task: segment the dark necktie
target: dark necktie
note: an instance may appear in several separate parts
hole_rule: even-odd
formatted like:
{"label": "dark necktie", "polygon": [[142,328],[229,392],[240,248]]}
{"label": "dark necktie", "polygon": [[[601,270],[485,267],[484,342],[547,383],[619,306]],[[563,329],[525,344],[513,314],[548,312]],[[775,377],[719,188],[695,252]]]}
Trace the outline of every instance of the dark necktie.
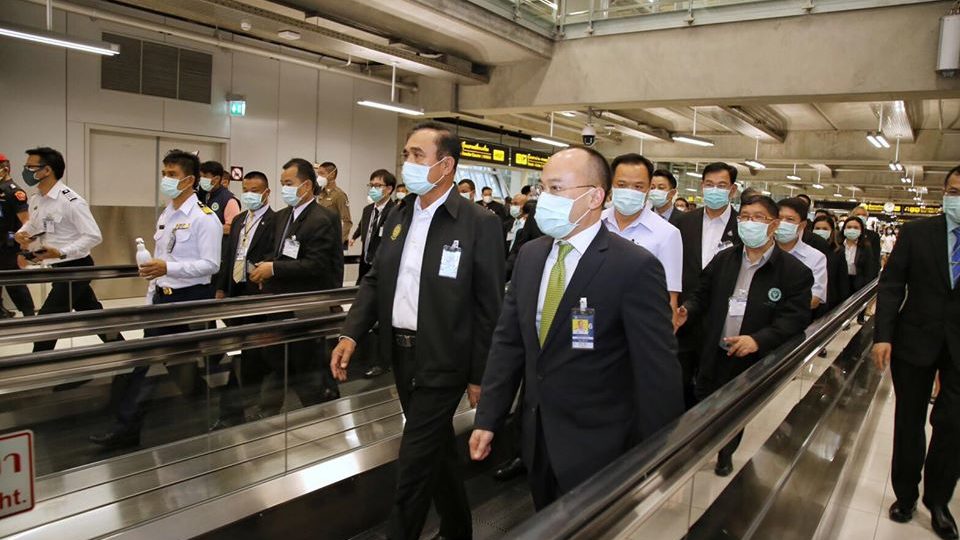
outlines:
{"label": "dark necktie", "polygon": [[378,208],[374,207],[372,219],[368,228],[366,241],[364,245],[364,262],[368,264],[372,263],[369,249],[373,235],[377,229],[377,224],[380,212]]}

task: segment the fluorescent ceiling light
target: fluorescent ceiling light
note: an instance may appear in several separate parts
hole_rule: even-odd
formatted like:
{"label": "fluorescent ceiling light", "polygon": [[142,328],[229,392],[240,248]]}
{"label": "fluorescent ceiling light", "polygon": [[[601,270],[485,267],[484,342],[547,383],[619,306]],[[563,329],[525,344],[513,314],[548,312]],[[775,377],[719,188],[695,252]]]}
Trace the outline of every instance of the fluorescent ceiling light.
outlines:
{"label": "fluorescent ceiling light", "polygon": [[46,30],[30,28],[5,22],[1,22],[0,27],[0,35],[30,41],[42,44],[56,46],[79,51],[108,56],[113,56],[119,54],[120,50],[119,46],[111,43],[74,38],[74,37]]}
{"label": "fluorescent ceiling light", "polygon": [[803,179],[801,177],[794,174],[790,174],[786,176],[786,179],[793,181],[799,181]]}
{"label": "fluorescent ceiling light", "polygon": [[833,196],[836,197],[842,197],[844,196],[840,193],[834,193]]}
{"label": "fluorescent ceiling light", "polygon": [[757,160],[753,159],[748,159],[744,161],[745,164],[754,169],[761,170],[765,169],[767,167],[763,163]]}
{"label": "fluorescent ceiling light", "polygon": [[763,190],[762,189],[761,194],[765,196],[770,196],[771,194],[771,192],[767,190]]}
{"label": "fluorescent ceiling light", "polygon": [[848,202],[854,202],[854,203],[858,202],[857,199],[853,198],[848,199]]}
{"label": "fluorescent ceiling light", "polygon": [[387,103],[369,100],[357,100],[358,105],[390,111],[413,116],[420,116],[424,115],[423,109],[416,109],[396,103]]}
{"label": "fluorescent ceiling light", "polygon": [[877,140],[876,136],[871,132],[868,132],[866,136],[867,140],[871,144],[876,148],[882,148],[882,147],[881,143]]}
{"label": "fluorescent ceiling light", "polygon": [[698,172],[692,171],[688,171],[687,170],[686,175],[698,178],[702,178],[703,174]]}
{"label": "fluorescent ceiling light", "polygon": [[815,183],[810,186],[814,188],[815,189],[824,189],[824,187],[823,185],[818,183]]}
{"label": "fluorescent ceiling light", "polygon": [[692,192],[696,193],[697,191],[697,189],[693,188],[685,188],[687,192]]}
{"label": "fluorescent ceiling light", "polygon": [[887,140],[885,138],[882,133],[878,133],[875,135],[875,139],[880,143],[883,148],[890,148],[891,146]]}
{"label": "fluorescent ceiling light", "polygon": [[283,39],[289,41],[295,41],[300,39],[301,37],[300,33],[292,30],[282,30],[278,32],[278,36]]}
{"label": "fluorescent ceiling light", "polygon": [[676,134],[671,137],[673,141],[704,147],[714,147],[714,142],[708,139],[692,135],[682,135]]}
{"label": "fluorescent ceiling light", "polygon": [[569,147],[569,144],[564,142],[551,139],[543,137],[532,137],[532,141],[538,142],[549,145],[564,148]]}
{"label": "fluorescent ceiling light", "polygon": [[560,111],[559,114],[566,117],[575,117],[577,116],[577,112],[575,111]]}
{"label": "fluorescent ceiling light", "polygon": [[897,169],[895,163],[892,161],[891,160],[888,164],[888,168],[892,171],[896,171]]}

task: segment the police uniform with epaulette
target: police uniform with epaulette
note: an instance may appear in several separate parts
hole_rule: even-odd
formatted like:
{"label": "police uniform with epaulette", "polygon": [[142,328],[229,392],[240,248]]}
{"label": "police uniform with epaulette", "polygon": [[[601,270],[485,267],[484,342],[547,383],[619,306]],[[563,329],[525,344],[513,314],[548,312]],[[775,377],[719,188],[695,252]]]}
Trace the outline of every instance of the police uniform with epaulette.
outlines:
{"label": "police uniform with epaulette", "polygon": [[[9,178],[0,182],[0,270],[18,270],[17,257],[20,248],[14,238],[15,233],[23,226],[18,215],[29,211],[28,197],[25,191],[15,184],[13,180]],[[23,285],[6,286],[8,293],[17,308],[26,316],[34,315],[35,308],[32,297],[27,286]]]}

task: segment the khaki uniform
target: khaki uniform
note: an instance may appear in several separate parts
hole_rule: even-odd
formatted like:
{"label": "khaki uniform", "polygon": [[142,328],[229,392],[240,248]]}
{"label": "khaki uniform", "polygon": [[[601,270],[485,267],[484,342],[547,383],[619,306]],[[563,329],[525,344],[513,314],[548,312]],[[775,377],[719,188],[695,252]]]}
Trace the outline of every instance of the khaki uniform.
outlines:
{"label": "khaki uniform", "polygon": [[328,188],[323,189],[317,199],[317,203],[321,206],[330,209],[339,215],[342,221],[342,241],[347,243],[352,226],[352,222],[350,214],[348,198],[343,190],[338,187]]}

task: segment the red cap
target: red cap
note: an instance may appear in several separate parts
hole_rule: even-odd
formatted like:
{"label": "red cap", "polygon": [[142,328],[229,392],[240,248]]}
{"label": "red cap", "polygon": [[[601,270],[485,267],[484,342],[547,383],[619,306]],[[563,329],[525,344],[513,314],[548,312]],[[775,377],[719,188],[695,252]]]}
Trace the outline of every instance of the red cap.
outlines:
{"label": "red cap", "polygon": [[5,154],[1,153],[0,154],[0,162],[7,161],[9,161]]}

